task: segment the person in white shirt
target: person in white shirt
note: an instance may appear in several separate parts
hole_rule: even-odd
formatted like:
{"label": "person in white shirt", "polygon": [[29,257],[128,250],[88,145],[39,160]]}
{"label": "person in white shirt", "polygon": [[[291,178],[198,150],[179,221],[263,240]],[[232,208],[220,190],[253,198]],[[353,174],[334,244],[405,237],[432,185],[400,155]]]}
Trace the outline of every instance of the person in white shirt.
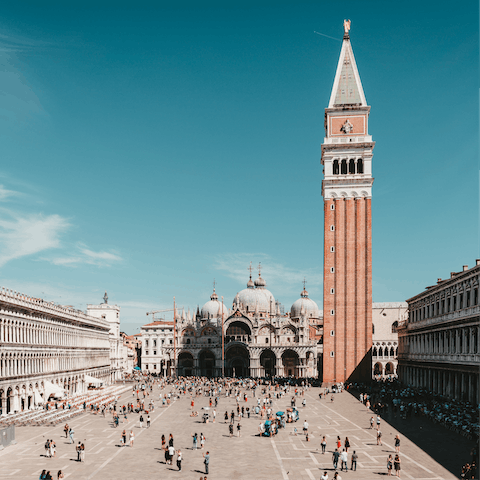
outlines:
{"label": "person in white shirt", "polygon": [[306,436],[308,432],[308,426],[309,426],[307,421],[305,419],[305,421],[303,425],[303,431]]}
{"label": "person in white shirt", "polygon": [[321,476],[320,480],[328,480],[328,473],[325,471],[323,475]]}
{"label": "person in white shirt", "polygon": [[348,453],[347,453],[344,448],[340,455],[341,465],[341,470],[342,472],[345,467],[345,471],[348,471]]}

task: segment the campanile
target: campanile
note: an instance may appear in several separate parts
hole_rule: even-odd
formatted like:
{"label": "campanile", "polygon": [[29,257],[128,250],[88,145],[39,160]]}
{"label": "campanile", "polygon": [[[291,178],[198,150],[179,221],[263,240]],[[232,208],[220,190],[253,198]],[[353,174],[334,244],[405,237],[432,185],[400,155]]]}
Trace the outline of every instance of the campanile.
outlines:
{"label": "campanile", "polygon": [[344,37],[329,104],[325,111],[325,137],[322,146],[321,162],[324,167],[324,178],[322,182],[322,193],[324,200],[324,322],[323,379],[325,383],[343,382],[349,380],[368,380],[371,376],[372,314],[372,244],[371,231],[372,161],[374,142],[368,132],[369,107],[366,101],[355,60],[349,36],[350,20],[344,22]]}

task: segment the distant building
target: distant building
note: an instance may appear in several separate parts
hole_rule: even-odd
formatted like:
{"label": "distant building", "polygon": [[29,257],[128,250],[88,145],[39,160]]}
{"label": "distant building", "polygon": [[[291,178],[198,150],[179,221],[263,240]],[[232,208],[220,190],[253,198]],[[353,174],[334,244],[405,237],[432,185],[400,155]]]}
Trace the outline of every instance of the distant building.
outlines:
{"label": "distant building", "polygon": [[109,339],[110,343],[110,380],[112,383],[122,379],[124,373],[128,371],[128,348],[124,344],[122,336],[120,334],[120,307],[116,305],[112,305],[108,304],[108,297],[105,291],[104,303],[97,305],[87,305],[87,315],[104,320],[110,325]]}
{"label": "distant building", "polygon": [[388,302],[384,303],[372,303],[372,321],[373,325],[372,330],[373,333],[372,338],[373,342],[372,349],[372,377],[378,379],[389,378],[393,378],[397,377],[398,332],[397,331],[398,323],[405,318],[407,311],[409,305],[405,302]]}
{"label": "distant building", "polygon": [[469,269],[466,264],[461,272],[452,272],[450,278],[444,280],[438,279],[436,284],[428,287],[425,291],[407,300],[408,306],[408,319],[399,323],[398,329],[399,341],[398,370],[399,379],[405,383],[458,400],[479,403],[480,337],[480,305],[479,300],[480,260],[476,260],[476,265]]}
{"label": "distant building", "polygon": [[142,371],[164,375],[172,375],[170,358],[165,354],[165,346],[173,347],[173,322],[157,321],[152,322],[141,327],[141,331],[142,363],[141,367]]}

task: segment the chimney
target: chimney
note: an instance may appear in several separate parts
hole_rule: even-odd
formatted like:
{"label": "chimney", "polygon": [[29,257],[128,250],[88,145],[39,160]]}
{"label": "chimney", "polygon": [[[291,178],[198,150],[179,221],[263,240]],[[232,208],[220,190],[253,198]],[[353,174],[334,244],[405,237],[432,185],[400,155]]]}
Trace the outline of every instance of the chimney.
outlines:
{"label": "chimney", "polygon": [[439,278],[437,280],[437,284],[439,284],[442,280],[443,279]]}
{"label": "chimney", "polygon": [[468,265],[463,265],[463,270],[464,272],[468,270]]}
{"label": "chimney", "polygon": [[476,259],[476,264],[477,266],[480,265],[480,259]]}
{"label": "chimney", "polygon": [[455,274],[455,272],[451,272],[450,274],[452,279],[453,278]]}

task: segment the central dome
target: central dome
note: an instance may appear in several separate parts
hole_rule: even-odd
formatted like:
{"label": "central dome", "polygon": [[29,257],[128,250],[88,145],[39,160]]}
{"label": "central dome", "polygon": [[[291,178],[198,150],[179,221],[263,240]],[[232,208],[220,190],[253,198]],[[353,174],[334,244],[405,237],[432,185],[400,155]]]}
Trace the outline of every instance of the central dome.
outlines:
{"label": "central dome", "polygon": [[301,294],[301,298],[295,301],[291,308],[291,318],[298,318],[304,314],[307,318],[320,318],[320,311],[316,302],[309,298],[308,297],[308,293],[304,288]]}
{"label": "central dome", "polygon": [[201,319],[222,317],[222,306],[223,310],[224,319],[226,319],[228,315],[228,310],[222,303],[218,301],[218,297],[214,289],[209,301],[204,304],[201,310]]}
{"label": "central dome", "polygon": [[[275,300],[271,292],[265,288],[266,282],[260,277],[253,283],[251,276],[247,284],[247,288],[238,293],[234,300],[234,304],[237,303],[239,307],[249,312],[254,312],[256,311],[264,313],[270,313],[271,308],[273,309],[272,314],[275,313]],[[255,284],[258,288],[253,288]]]}

